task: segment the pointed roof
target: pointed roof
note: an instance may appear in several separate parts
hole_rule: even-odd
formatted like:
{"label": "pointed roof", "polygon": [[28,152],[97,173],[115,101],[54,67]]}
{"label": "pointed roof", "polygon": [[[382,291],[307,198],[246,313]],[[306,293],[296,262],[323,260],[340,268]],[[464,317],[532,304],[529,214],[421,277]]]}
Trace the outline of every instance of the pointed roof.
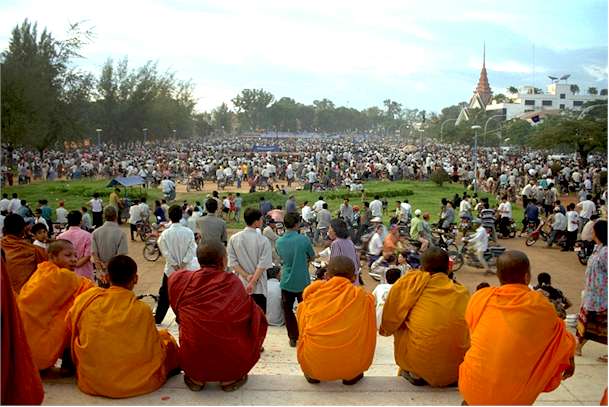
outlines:
{"label": "pointed roof", "polygon": [[490,103],[492,98],[492,91],[489,84],[485,63],[485,44],[484,42],[483,51],[483,63],[478,83],[474,91],[474,95],[478,95],[480,100],[486,105]]}

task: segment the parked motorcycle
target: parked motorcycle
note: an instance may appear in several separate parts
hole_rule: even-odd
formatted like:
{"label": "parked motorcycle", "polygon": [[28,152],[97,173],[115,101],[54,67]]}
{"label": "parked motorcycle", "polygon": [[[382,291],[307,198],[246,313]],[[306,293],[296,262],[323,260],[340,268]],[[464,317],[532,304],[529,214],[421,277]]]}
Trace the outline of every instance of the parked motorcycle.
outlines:
{"label": "parked motorcycle", "polygon": [[574,245],[574,250],[578,258],[579,262],[583,265],[587,265],[589,258],[593,252],[595,245],[593,241],[581,240],[577,240]]}

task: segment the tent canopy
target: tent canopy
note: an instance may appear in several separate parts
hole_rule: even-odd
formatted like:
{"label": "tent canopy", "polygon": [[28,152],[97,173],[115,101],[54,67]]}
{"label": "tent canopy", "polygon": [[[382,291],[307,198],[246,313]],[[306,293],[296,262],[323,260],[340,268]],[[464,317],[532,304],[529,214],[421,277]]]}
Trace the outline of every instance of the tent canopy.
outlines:
{"label": "tent canopy", "polygon": [[113,187],[118,185],[122,185],[124,187],[130,187],[140,185],[145,185],[145,179],[140,176],[131,176],[129,177],[117,177],[111,180],[107,187]]}

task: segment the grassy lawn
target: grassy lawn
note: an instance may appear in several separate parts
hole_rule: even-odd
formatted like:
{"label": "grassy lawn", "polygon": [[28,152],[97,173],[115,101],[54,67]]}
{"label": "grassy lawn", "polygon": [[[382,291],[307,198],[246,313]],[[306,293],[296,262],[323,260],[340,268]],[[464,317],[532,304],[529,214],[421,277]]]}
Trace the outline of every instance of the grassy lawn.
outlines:
{"label": "grassy lawn", "polygon": [[[401,181],[397,182],[381,181],[370,181],[364,185],[368,202],[373,200],[375,194],[384,195],[389,204],[387,213],[384,220],[388,222],[395,209],[395,201],[408,199],[414,209],[419,209],[430,212],[433,223],[438,220],[441,198],[451,199],[457,193],[462,194],[464,190],[462,185],[448,183],[440,187],[431,182]],[[108,180],[98,181],[80,180],[78,181],[64,181],[44,182],[3,188],[2,192],[11,193],[16,192],[21,199],[26,199],[32,208],[36,207],[38,200],[46,198],[53,209],[57,207],[60,200],[64,200],[66,209],[79,209],[90,200],[94,192],[98,192],[106,204],[112,188],[107,188]],[[328,202],[329,208],[333,214],[337,212],[344,196],[349,194],[351,204],[363,207],[360,193],[349,193],[346,188],[324,192],[294,191],[298,205],[307,200],[312,204],[321,196]],[[243,194],[244,206],[257,206],[261,195],[270,200],[274,206],[279,205],[285,206],[286,197],[280,193],[258,192],[253,194]],[[135,187],[127,190],[128,197],[137,198],[143,194],[147,196],[149,205],[153,208],[154,200],[162,198],[161,190]],[[178,193],[177,198],[178,203],[184,200],[191,202],[197,200],[203,203],[206,193]],[[522,218],[522,209],[514,206],[514,219],[518,220]],[[238,223],[231,222],[229,228],[239,228],[244,226],[242,221]],[[494,204],[494,197],[490,196],[490,203]],[[488,196],[482,192],[481,196]]]}

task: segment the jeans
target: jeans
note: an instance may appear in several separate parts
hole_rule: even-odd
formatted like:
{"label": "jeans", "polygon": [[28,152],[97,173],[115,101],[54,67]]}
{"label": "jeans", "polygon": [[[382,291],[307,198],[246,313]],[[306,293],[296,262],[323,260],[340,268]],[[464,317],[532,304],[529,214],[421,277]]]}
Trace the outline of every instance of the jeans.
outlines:
{"label": "jeans", "polygon": [[553,230],[555,229],[551,230],[548,240],[548,247],[551,247],[553,243],[559,239],[561,237],[564,232],[565,231],[559,230]]}
{"label": "jeans", "polygon": [[251,296],[254,301],[262,310],[265,315],[266,315],[266,296],[262,294],[251,294]]}
{"label": "jeans", "polygon": [[299,304],[302,302],[302,292],[295,293],[288,291],[282,289],[282,307],[284,312],[285,322],[288,334],[289,339],[294,340],[298,340],[299,334],[297,322],[296,318],[293,311],[293,305],[295,300],[297,300]]}
{"label": "jeans", "polygon": [[162,284],[159,290],[159,297],[157,306],[155,314],[155,323],[160,324],[162,323],[166,315],[169,308],[168,281],[167,275],[163,274]]}

